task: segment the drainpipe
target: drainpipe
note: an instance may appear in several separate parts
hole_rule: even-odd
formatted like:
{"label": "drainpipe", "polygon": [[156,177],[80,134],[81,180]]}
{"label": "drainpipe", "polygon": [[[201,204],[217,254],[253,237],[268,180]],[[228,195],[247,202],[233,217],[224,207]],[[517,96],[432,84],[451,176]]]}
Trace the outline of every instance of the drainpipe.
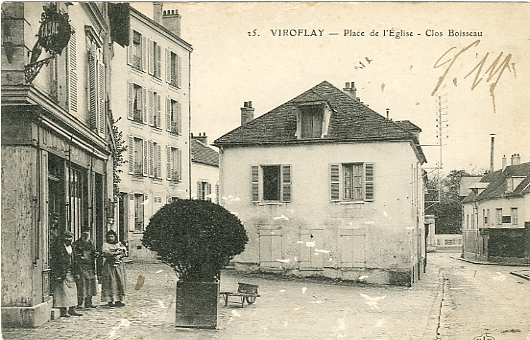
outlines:
{"label": "drainpipe", "polygon": [[189,99],[188,101],[189,105],[188,126],[189,124],[188,137],[188,184],[189,198],[191,201],[192,197],[192,189],[191,191],[192,185],[192,177],[191,173],[192,169],[191,162],[192,164],[191,155],[191,51],[188,51],[189,56],[188,69],[189,67],[188,74],[188,93]]}

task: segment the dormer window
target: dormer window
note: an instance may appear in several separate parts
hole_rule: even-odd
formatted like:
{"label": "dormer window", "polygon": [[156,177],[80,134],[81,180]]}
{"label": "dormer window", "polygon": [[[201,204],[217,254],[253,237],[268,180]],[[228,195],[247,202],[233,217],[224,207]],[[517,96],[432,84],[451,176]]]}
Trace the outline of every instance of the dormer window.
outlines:
{"label": "dormer window", "polygon": [[300,139],[323,138],[327,133],[331,111],[330,106],[325,102],[311,102],[298,105],[297,128],[296,136]]}
{"label": "dormer window", "polygon": [[301,138],[320,138],[322,135],[322,127],[324,115],[323,109],[323,105],[313,105],[309,106],[301,107]]}
{"label": "dormer window", "polygon": [[507,178],[507,192],[513,192],[525,178],[524,176],[513,176],[515,177],[511,177]]}

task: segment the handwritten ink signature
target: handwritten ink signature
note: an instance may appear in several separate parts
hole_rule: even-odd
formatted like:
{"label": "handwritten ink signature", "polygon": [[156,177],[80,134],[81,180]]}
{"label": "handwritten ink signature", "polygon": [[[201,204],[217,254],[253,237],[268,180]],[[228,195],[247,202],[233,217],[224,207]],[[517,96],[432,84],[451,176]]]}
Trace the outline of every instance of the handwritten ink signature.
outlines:
{"label": "handwritten ink signature", "polygon": [[[361,62],[363,61],[359,61],[359,64],[362,66],[357,66],[353,67],[357,70],[358,69],[364,69],[366,66]],[[374,60],[372,59],[367,58],[369,57],[365,57],[365,59],[369,65],[372,61]]]}
{"label": "handwritten ink signature", "polygon": [[[490,83],[489,90],[492,98],[494,111],[495,113],[495,89],[503,73],[507,69],[511,72],[513,71],[515,78],[515,63],[510,63],[512,58],[512,53],[508,54],[503,58],[504,53],[500,52],[483,74],[482,71],[490,54],[488,51],[484,56],[471,70],[464,78],[465,79],[475,72],[475,76],[470,90],[474,90],[484,78],[487,74],[486,82]],[[438,59],[434,65],[434,68],[438,68],[448,64],[443,74],[439,77],[438,82],[430,96],[434,96],[444,81],[449,72],[459,57],[470,49],[479,45],[480,40],[477,40],[463,48],[453,56],[445,60],[446,56],[452,51],[457,49],[456,47],[452,47],[448,50]],[[456,87],[457,82],[456,77],[452,80]]]}

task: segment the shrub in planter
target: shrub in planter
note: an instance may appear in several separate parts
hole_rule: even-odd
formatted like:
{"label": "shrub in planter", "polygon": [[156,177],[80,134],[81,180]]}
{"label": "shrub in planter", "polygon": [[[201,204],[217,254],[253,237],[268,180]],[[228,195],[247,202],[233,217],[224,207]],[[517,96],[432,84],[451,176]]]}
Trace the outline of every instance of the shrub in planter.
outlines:
{"label": "shrub in planter", "polygon": [[[159,259],[173,268],[179,279],[177,286],[177,326],[200,327],[216,328],[217,323],[217,304],[219,287],[218,282],[222,268],[228,264],[233,257],[243,252],[248,239],[245,229],[238,218],[221,206],[208,201],[198,200],[178,200],[164,206],[153,215],[143,235],[142,244],[151,250],[157,252]],[[201,287],[211,287],[203,289],[210,292],[209,296],[205,291],[194,294],[192,289]],[[215,302],[214,307],[207,302]],[[186,292],[179,295],[179,290]]]}

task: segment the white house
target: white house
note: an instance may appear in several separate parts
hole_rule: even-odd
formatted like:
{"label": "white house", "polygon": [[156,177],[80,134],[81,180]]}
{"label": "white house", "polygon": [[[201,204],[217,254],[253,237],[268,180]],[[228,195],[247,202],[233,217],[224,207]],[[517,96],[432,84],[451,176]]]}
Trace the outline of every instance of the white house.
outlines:
{"label": "white house", "polygon": [[420,278],[424,263],[425,249],[422,165],[426,160],[418,141],[419,128],[408,121],[395,122],[382,116],[358,100],[353,82],[347,83],[343,92],[326,80],[300,95],[255,119],[251,102],[245,103],[241,113],[242,125],[213,142],[220,150],[220,187],[221,204],[238,216],[246,228],[249,240],[245,251],[233,260],[236,267],[252,270],[289,272],[299,275],[317,275],[373,283],[408,285]]}
{"label": "white house", "polygon": [[193,47],[180,37],[180,16],[177,10],[163,10],[161,2],[154,3],[154,15],[152,20],[133,8],[130,12],[130,42],[127,48],[114,45],[114,57],[112,67],[112,90],[123,95],[112,97],[113,115],[128,148],[124,155],[125,162],[122,167],[118,208],[116,220],[119,238],[128,242],[130,258],[153,258],[154,254],[141,245],[141,238],[151,216],[162,206],[176,198],[189,198],[191,194],[190,181],[190,142],[189,138],[190,106],[190,57]]}
{"label": "white house", "polygon": [[192,193],[192,198],[195,199],[208,200],[219,204],[219,153],[208,145],[206,133],[199,133],[199,135],[191,135],[191,173]]}

